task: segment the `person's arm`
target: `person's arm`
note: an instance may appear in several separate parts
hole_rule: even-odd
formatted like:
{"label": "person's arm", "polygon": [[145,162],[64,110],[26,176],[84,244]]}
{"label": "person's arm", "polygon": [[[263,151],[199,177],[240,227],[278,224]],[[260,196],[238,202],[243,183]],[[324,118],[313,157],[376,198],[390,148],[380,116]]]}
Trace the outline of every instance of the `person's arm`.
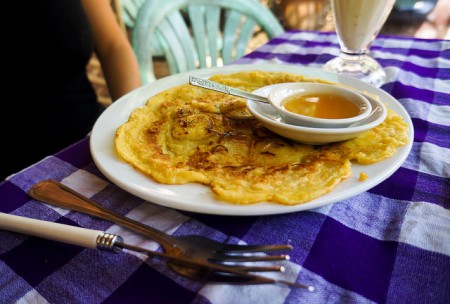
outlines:
{"label": "person's arm", "polygon": [[141,82],[137,60],[135,55],[126,35],[120,27],[110,4],[109,0],[82,0],[82,2],[92,28],[95,46],[95,52],[101,64],[111,97],[113,101],[132,90],[140,86]]}

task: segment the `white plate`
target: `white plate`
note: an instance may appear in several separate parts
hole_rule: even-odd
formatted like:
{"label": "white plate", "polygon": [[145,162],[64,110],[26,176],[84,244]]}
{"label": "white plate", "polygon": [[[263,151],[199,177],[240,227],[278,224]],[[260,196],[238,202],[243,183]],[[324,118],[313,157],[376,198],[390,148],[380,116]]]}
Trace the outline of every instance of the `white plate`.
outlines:
{"label": "white plate", "polygon": [[[126,191],[150,202],[173,208],[200,213],[241,216],[277,214],[288,213],[310,209],[341,201],[365,191],[377,185],[393,174],[402,164],[411,150],[413,138],[413,127],[410,117],[398,101],[384,91],[350,77],[329,73],[322,70],[292,65],[268,64],[256,65],[231,65],[221,68],[213,68],[196,70],[167,77],[139,88],[122,97],[107,108],[97,121],[92,130],[90,141],[90,150],[95,163],[103,174],[115,184]],[[116,129],[128,120],[130,114],[135,108],[143,106],[150,97],[157,93],[177,85],[188,83],[189,74],[201,77],[208,77],[214,74],[256,70],[287,72],[301,74],[310,77],[317,77],[347,85],[379,95],[388,107],[397,112],[409,126],[409,133],[410,143],[400,148],[394,156],[381,162],[367,166],[352,164],[352,176],[340,184],[329,193],[304,204],[289,206],[266,202],[249,205],[238,205],[216,200],[212,195],[209,187],[195,183],[183,185],[167,185],[158,183],[133,168],[118,157],[115,151],[114,142]],[[366,172],[369,178],[363,182],[358,181],[358,176],[361,171]]]}

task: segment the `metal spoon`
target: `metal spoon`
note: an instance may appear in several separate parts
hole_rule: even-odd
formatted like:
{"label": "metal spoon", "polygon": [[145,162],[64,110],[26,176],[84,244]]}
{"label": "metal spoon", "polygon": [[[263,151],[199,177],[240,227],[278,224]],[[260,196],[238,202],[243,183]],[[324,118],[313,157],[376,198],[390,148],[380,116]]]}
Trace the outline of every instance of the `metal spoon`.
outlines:
{"label": "metal spoon", "polygon": [[207,79],[200,78],[193,76],[189,76],[189,84],[207,89],[208,89],[223,93],[256,101],[268,104],[270,103],[268,98],[258,95],[254,94],[235,88],[224,85]]}
{"label": "metal spoon", "polygon": [[[197,77],[193,76],[189,76],[189,84],[211,90],[239,97],[241,97],[268,104],[271,104],[268,98],[263,96],[251,93],[235,88],[224,85],[210,80]],[[353,123],[346,127],[355,127],[363,125],[372,119],[374,115],[379,113],[384,109],[379,105],[374,108],[368,116],[361,120]],[[372,97],[365,93],[359,92],[363,96],[370,100]]]}

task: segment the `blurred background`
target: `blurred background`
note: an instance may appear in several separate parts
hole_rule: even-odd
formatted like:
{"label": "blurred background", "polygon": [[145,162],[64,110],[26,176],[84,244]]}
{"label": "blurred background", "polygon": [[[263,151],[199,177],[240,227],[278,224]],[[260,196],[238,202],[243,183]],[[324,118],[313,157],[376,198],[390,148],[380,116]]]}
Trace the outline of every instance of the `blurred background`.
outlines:
{"label": "blurred background", "polygon": [[[427,39],[443,39],[450,40],[450,0],[396,0],[393,10],[380,32],[379,35],[389,35],[413,37]],[[264,5],[268,7],[278,19],[285,30],[301,30],[322,31],[327,32],[334,31],[334,27],[330,2],[329,0],[258,0]],[[88,66],[89,76],[95,87],[100,102],[106,105],[111,103],[108,90],[105,83],[98,60],[94,56]],[[157,79],[170,75],[168,69],[163,58],[154,61],[155,75]],[[257,32],[249,45],[248,52],[252,51],[266,43],[268,39],[264,33],[258,34]],[[119,0],[112,0],[113,7],[121,4]],[[130,37],[131,33],[130,29],[124,28],[128,33]],[[118,22],[123,22],[118,14]]]}
{"label": "blurred background", "polygon": [[[450,0],[397,0],[391,13],[380,34],[396,35],[414,37],[429,39],[437,38],[444,39],[450,39]],[[304,30],[333,31],[334,29],[329,0],[262,0],[260,1],[270,8],[278,18],[286,30]]]}

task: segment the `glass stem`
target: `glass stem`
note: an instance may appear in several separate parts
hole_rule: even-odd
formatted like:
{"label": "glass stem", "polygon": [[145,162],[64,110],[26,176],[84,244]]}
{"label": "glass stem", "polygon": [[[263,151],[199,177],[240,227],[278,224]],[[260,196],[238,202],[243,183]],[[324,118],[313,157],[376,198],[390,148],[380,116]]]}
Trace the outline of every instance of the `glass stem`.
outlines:
{"label": "glass stem", "polygon": [[348,62],[350,65],[353,61],[355,63],[362,62],[366,58],[368,53],[367,51],[357,52],[353,52],[345,50],[340,50],[340,52],[339,57],[346,62]]}

